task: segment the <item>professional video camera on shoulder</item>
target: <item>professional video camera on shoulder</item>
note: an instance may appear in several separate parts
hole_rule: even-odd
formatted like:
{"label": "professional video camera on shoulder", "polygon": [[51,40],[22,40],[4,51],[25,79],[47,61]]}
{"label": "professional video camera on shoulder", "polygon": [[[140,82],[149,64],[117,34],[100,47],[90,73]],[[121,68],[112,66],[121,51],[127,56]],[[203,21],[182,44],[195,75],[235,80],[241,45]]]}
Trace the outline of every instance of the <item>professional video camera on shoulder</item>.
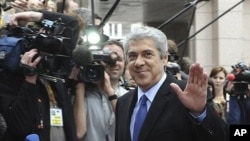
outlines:
{"label": "professional video camera on shoulder", "polygon": [[102,50],[104,49],[98,50],[93,50],[89,49],[89,45],[87,44],[81,44],[83,45],[78,45],[73,51],[73,52],[72,56],[78,66],[81,68],[80,79],[81,80],[85,82],[99,82],[104,80],[104,71],[105,65],[115,65],[118,58],[118,56],[116,52],[112,52],[108,50]]}
{"label": "professional video camera on shoulder", "polygon": [[[58,65],[67,64],[61,61],[69,60],[70,57],[62,53],[63,47],[64,42],[71,39],[63,36],[65,32],[71,32],[69,28],[65,27],[64,28],[64,24],[60,18],[56,19],[58,20],[52,21],[45,19],[38,24],[30,26],[24,27],[20,27],[12,28],[7,25],[5,29],[2,30],[2,35],[3,35],[0,39],[0,50],[1,54],[0,63],[0,68],[9,70],[10,71],[18,71],[19,67],[20,59],[20,55],[34,48],[38,49],[39,54],[42,58],[35,72],[42,73],[50,73],[54,71],[58,71],[58,69],[62,67]],[[26,68],[29,66],[21,66],[21,69],[24,69],[26,71],[31,68]]]}
{"label": "professional video camera on shoulder", "polygon": [[52,21],[45,19],[42,21],[37,25],[29,25],[26,27],[20,27],[12,28],[8,26],[6,28],[6,32],[7,36],[17,37],[21,37],[25,40],[23,42],[24,44],[24,51],[27,51],[31,49],[36,48],[40,51],[46,52],[52,54],[59,54],[62,49],[62,44],[65,39],[69,40],[69,38],[65,38],[62,33],[63,32],[63,24],[60,18],[58,20],[54,21]]}
{"label": "professional video camera on shoulder", "polygon": [[231,94],[233,94],[237,96],[245,96],[248,92],[249,94],[249,88],[248,86],[250,82],[250,69],[242,62],[238,63],[236,65],[232,66],[233,70],[229,75],[228,73],[227,79],[230,81],[234,81],[234,86],[232,90]]}

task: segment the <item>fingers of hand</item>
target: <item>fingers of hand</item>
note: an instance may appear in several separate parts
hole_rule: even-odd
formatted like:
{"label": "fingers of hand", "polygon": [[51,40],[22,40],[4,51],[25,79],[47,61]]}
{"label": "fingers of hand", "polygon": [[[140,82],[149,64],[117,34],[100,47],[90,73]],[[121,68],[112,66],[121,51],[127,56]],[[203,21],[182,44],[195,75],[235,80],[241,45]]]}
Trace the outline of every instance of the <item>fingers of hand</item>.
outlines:
{"label": "fingers of hand", "polygon": [[195,64],[192,64],[189,69],[189,76],[188,83],[193,83],[194,79],[195,71],[194,73]]}
{"label": "fingers of hand", "polygon": [[198,63],[191,65],[190,69],[189,80],[188,82],[190,83],[194,83],[200,85],[198,86],[202,86],[207,79],[206,74],[204,71],[203,67]]}
{"label": "fingers of hand", "polygon": [[32,61],[32,60],[34,57],[34,56],[38,54],[38,53],[37,49],[33,49],[29,51],[24,53],[25,54],[21,55],[21,63],[24,64],[34,67],[36,66],[41,59],[41,57],[40,56],[36,58],[36,59]]}
{"label": "fingers of hand", "polygon": [[12,7],[19,10],[27,10],[27,2],[25,1],[17,1],[9,3],[11,4],[11,8]]}

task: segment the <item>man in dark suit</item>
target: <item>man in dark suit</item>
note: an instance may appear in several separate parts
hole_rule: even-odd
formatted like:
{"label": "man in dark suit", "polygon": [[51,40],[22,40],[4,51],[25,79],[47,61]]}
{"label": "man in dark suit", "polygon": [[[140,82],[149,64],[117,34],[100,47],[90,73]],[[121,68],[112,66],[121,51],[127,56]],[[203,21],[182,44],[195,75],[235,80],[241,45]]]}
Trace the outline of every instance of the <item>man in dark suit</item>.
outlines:
{"label": "man in dark suit", "polygon": [[134,79],[138,87],[118,99],[116,110],[116,141],[228,141],[228,127],[226,123],[220,119],[206,102],[207,93],[208,77],[199,63],[192,64],[190,68],[189,78],[186,82],[175,79],[171,73],[165,73],[164,69],[168,56],[166,52],[167,48],[167,39],[164,33],[155,28],[144,26],[136,29],[128,35],[124,42],[125,51],[127,56],[127,66],[133,79]]}

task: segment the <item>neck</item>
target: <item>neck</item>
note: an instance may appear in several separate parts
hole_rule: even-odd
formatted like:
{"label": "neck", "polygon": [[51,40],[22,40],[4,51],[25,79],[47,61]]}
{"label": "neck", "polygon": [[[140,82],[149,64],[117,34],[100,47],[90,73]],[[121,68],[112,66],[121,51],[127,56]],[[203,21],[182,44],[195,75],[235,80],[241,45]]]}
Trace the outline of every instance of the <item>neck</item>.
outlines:
{"label": "neck", "polygon": [[111,80],[111,85],[114,90],[116,90],[117,87],[119,83],[119,80]]}
{"label": "neck", "polygon": [[214,89],[215,97],[222,97],[220,96],[224,97],[223,88],[219,88],[221,89]]}

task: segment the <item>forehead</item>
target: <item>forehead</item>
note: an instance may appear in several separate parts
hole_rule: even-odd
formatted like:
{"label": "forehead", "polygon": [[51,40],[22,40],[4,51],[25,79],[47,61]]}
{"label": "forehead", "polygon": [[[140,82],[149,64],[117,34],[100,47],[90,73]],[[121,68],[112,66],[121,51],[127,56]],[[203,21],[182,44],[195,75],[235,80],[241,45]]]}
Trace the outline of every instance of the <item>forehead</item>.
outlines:
{"label": "forehead", "polygon": [[130,52],[138,52],[142,51],[147,50],[157,51],[157,49],[156,45],[152,39],[142,39],[138,40],[133,40],[129,42],[128,51],[127,49],[128,54]]}
{"label": "forehead", "polygon": [[111,45],[105,45],[103,49],[106,50],[104,49],[108,49],[108,50],[113,52],[117,52],[119,56],[123,57],[124,55],[123,50],[121,49],[122,48],[114,44]]}
{"label": "forehead", "polygon": [[225,77],[225,73],[222,71],[218,72],[215,76],[220,77]]}

